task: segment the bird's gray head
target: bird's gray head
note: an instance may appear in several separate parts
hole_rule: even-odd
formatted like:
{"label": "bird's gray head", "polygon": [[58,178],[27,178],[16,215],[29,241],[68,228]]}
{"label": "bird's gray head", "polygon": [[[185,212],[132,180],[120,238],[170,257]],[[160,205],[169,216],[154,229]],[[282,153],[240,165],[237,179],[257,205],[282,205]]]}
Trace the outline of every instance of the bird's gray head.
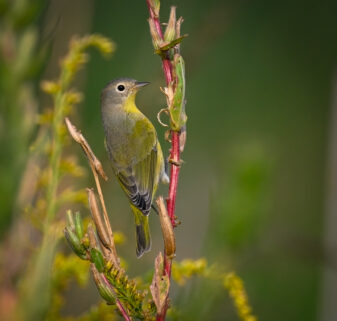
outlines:
{"label": "bird's gray head", "polygon": [[144,86],[149,84],[149,82],[140,82],[130,78],[121,78],[110,81],[107,85],[102,91],[101,96],[101,104],[108,104],[119,105],[124,103],[129,96],[134,96],[140,88]]}

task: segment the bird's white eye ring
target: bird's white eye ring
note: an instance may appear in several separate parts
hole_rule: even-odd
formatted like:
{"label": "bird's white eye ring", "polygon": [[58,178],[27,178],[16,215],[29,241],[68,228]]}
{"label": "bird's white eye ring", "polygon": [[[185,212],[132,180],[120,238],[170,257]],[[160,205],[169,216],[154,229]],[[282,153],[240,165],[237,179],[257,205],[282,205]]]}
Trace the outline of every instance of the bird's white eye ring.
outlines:
{"label": "bird's white eye ring", "polygon": [[125,90],[125,86],[121,84],[120,83],[117,87],[117,90],[121,92],[123,92]]}

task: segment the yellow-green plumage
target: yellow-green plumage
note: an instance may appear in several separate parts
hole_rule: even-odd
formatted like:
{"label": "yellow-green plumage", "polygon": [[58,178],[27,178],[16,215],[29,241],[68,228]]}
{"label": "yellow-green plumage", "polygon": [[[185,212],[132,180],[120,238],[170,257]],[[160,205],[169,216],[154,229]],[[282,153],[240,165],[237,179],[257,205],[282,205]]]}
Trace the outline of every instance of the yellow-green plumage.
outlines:
{"label": "yellow-green plumage", "polygon": [[160,179],[167,181],[167,177],[164,170],[164,161],[162,152],[155,129],[151,122],[142,114],[135,104],[135,97],[138,89],[148,83],[141,83],[129,78],[121,78],[111,82],[103,89],[101,97],[101,106],[103,125],[106,138],[106,146],[112,167],[122,188],[128,197],[135,217],[137,247],[136,251],[138,258],[145,252],[150,250],[151,242],[148,220],[148,215],[150,211],[153,199]]}

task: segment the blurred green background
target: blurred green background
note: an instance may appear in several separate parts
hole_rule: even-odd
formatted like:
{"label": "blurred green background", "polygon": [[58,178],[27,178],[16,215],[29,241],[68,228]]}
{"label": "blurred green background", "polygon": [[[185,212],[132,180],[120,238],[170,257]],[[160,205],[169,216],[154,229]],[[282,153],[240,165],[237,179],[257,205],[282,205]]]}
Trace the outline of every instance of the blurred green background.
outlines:
{"label": "blurred green background", "polygon": [[[177,259],[205,257],[211,262],[218,262],[227,270],[235,269],[245,282],[254,313],[262,320],[337,320],[337,277],[336,273],[337,215],[337,133],[337,108],[336,59],[337,53],[337,1],[222,1],[162,0],[161,21],[167,21],[170,5],[178,5],[177,14],[184,17],[183,32],[190,34],[182,43],[182,54],[186,62],[187,96],[187,145],[182,157],[185,162],[181,171],[176,212],[182,223],[176,230],[177,244]],[[51,42],[51,52],[41,75],[36,75],[36,89],[40,79],[53,79],[58,75],[60,58],[65,55],[70,38],[75,34],[100,33],[112,39],[117,45],[117,51],[108,63],[93,52],[87,69],[78,78],[78,87],[85,93],[85,99],[76,112],[74,119],[103,163],[111,180],[103,184],[113,229],[123,231],[129,240],[119,251],[128,261],[131,276],[149,270],[157,253],[163,247],[157,215],[152,215],[153,250],[139,261],[135,258],[132,218],[127,201],[112,175],[104,149],[100,112],[100,90],[113,78],[130,77],[143,81],[150,81],[153,85],[139,93],[137,105],[155,124],[167,156],[168,146],[163,137],[164,131],[156,120],[156,114],[166,103],[159,89],[164,83],[160,59],[154,54],[147,22],[148,12],[144,1],[121,1],[55,0],[46,2],[37,22],[41,33],[41,48],[47,40]],[[193,280],[186,289],[174,288],[173,303],[184,312],[181,320],[237,320],[226,293],[216,282]],[[4,131],[7,109],[1,106],[0,131],[3,146],[10,146],[11,154],[1,153],[1,172],[10,173],[10,190],[1,185],[1,231],[7,230],[24,162],[15,165],[15,170],[9,171],[16,147],[15,140]],[[65,314],[78,314],[99,299],[92,285],[85,291],[74,288],[68,294]],[[39,94],[40,110],[51,103]],[[87,186],[94,186],[89,174]],[[80,153],[80,149],[75,146],[71,152]],[[162,187],[161,192],[166,193],[167,187]],[[87,162],[81,157],[84,167]]]}

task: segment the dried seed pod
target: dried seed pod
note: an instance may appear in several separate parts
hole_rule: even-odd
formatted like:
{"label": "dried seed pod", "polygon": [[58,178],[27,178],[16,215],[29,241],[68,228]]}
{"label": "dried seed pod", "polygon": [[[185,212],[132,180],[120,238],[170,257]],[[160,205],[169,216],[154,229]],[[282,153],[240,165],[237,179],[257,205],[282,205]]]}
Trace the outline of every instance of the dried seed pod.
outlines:
{"label": "dried seed pod", "polygon": [[164,40],[168,42],[170,42],[174,40],[176,35],[176,8],[177,7],[173,6],[171,8],[169,20],[164,35]]}
{"label": "dried seed pod", "polygon": [[97,269],[94,264],[91,264],[91,269],[95,283],[100,294],[103,299],[109,304],[115,304],[116,300],[116,295],[113,290],[112,287]]}
{"label": "dried seed pod", "polygon": [[165,305],[168,297],[170,285],[170,280],[168,276],[169,275],[163,275],[162,270],[163,261],[163,257],[161,252],[159,252],[159,253],[155,260],[155,270],[152,282],[150,286],[150,289],[152,297],[157,309],[157,314],[163,313],[162,312],[164,308],[165,310]]}
{"label": "dried seed pod", "polygon": [[91,189],[87,188],[88,198],[90,209],[94,223],[95,223],[96,228],[99,238],[103,245],[107,248],[109,248],[110,242],[110,241],[106,227],[105,227],[101,217],[101,213],[97,203],[96,197],[94,193],[93,189]]}
{"label": "dried seed pod", "polygon": [[160,196],[156,201],[158,208],[161,227],[164,241],[165,251],[166,256],[171,259],[175,256],[176,246],[175,241],[175,237],[172,224],[167,212],[167,210],[162,196]]}

